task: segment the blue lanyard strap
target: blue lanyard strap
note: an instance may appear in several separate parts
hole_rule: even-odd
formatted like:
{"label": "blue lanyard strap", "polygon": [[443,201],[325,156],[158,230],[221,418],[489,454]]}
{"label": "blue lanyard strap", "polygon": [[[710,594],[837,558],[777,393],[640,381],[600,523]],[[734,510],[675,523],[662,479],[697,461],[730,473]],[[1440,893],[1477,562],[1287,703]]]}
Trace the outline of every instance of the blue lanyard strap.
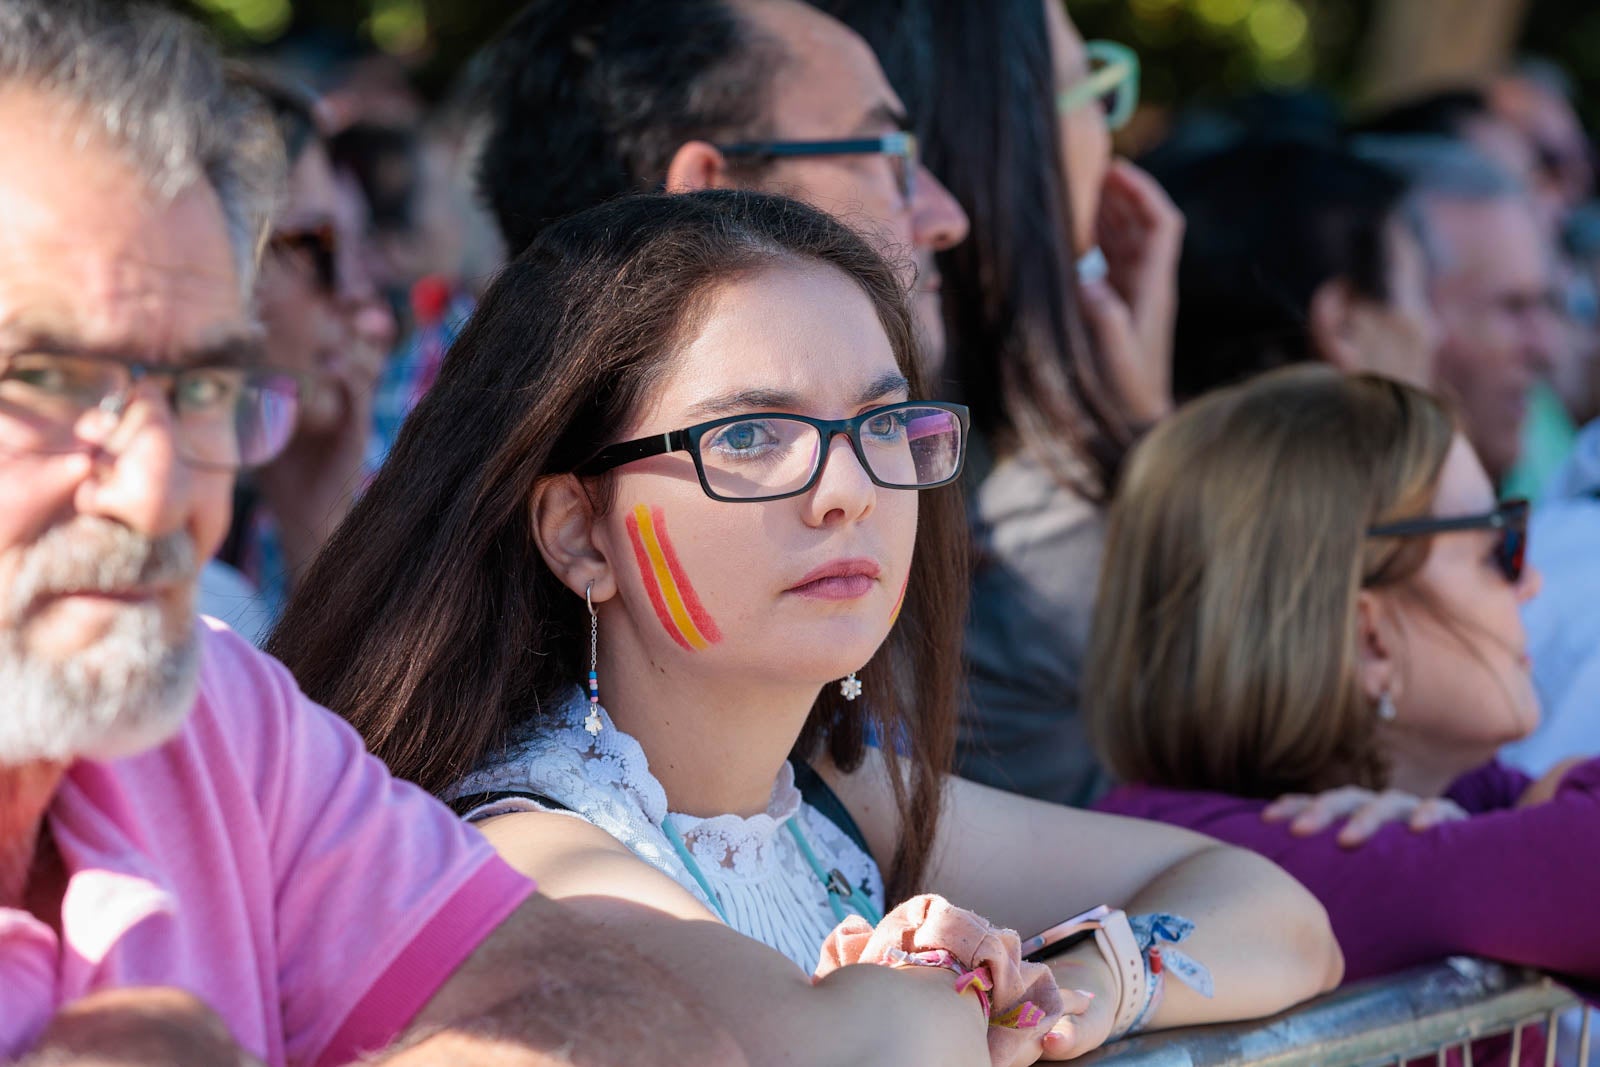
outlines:
{"label": "blue lanyard strap", "polygon": [[662,827],[665,834],[680,859],[700,887],[712,908],[724,923],[731,926],[719,898],[704,876],[699,866],[687,849],[678,831],[672,825],[671,816],[663,818]]}
{"label": "blue lanyard strap", "polygon": [[843,874],[836,869],[825,872],[807,840],[800,830],[797,817],[791,817],[786,825],[815,875],[827,890],[830,904],[837,919],[842,922],[848,915],[842,898],[847,898],[859,914],[875,928],[881,921],[883,917],[878,913],[865,893],[857,893]]}

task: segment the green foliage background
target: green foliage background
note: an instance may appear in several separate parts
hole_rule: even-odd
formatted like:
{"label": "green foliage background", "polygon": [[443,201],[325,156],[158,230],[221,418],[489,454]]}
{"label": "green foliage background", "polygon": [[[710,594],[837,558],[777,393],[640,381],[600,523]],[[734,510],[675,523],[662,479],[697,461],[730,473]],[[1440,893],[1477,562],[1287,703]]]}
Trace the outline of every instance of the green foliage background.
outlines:
{"label": "green foliage background", "polygon": [[[1085,36],[1122,40],[1139,50],[1143,61],[1145,98],[1155,104],[1210,100],[1261,87],[1319,86],[1345,98],[1354,91],[1377,0],[1069,0],[1069,10]],[[463,62],[521,6],[524,0],[168,0],[203,17],[236,49],[267,46],[288,36],[363,43],[411,57],[419,86],[430,95],[440,94]],[[1579,86],[1581,108],[1592,129],[1600,118],[1600,5],[1591,0],[1531,0],[1518,48],[1560,62]]]}

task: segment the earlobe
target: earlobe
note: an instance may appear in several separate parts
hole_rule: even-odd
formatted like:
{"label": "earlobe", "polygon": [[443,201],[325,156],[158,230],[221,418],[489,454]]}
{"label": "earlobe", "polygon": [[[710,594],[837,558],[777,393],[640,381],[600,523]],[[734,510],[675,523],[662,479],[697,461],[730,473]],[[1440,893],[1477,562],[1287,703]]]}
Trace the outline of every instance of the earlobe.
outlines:
{"label": "earlobe", "polygon": [[665,181],[665,191],[669,193],[682,193],[711,189],[733,187],[728,175],[727,162],[721,151],[707,141],[693,140],[685,143],[678,148],[668,166]]}
{"label": "earlobe", "polygon": [[1362,355],[1352,337],[1351,316],[1354,309],[1352,293],[1347,279],[1337,277],[1325,281],[1318,286],[1312,296],[1309,308],[1308,321],[1309,331],[1317,356],[1341,370],[1348,373],[1364,370]]}
{"label": "earlobe", "polygon": [[596,603],[616,596],[617,586],[611,564],[602,547],[598,527],[599,519],[589,495],[576,475],[563,474],[544,478],[537,483],[529,503],[532,529],[538,548],[546,563],[561,582],[580,596],[593,582],[592,597]]}
{"label": "earlobe", "polygon": [[1358,681],[1364,694],[1375,702],[1386,694],[1392,699],[1398,698],[1400,685],[1398,665],[1395,655],[1396,636],[1385,604],[1380,594],[1364,590],[1358,593],[1356,617],[1356,660]]}

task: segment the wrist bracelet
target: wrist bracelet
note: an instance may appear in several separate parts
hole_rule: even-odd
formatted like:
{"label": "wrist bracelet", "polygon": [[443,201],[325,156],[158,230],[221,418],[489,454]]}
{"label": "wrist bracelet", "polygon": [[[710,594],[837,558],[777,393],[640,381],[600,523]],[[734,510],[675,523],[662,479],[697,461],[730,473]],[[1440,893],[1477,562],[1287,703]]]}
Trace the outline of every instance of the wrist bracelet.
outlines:
{"label": "wrist bracelet", "polygon": [[1033,1029],[1045,1020],[1045,1012],[1027,999],[999,1015],[994,1014],[990,994],[994,988],[994,979],[988,967],[983,965],[967,969],[949,950],[941,949],[912,953],[891,947],[882,963],[892,966],[917,966],[947,969],[956,974],[955,990],[959,995],[970,991],[976,993],[984,1017],[988,1026],[1016,1029]]}

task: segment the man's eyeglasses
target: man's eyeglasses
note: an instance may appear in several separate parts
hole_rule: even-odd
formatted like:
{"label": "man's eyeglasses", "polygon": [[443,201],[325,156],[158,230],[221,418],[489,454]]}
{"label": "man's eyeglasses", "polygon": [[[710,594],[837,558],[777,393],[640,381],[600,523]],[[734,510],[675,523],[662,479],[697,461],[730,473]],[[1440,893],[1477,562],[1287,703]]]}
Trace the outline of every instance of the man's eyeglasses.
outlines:
{"label": "man's eyeglasses", "polygon": [[919,165],[918,148],[915,136],[908,132],[899,131],[874,137],[847,139],[807,141],[754,141],[715,146],[726,156],[755,159],[768,162],[781,158],[869,154],[888,155],[894,168],[900,194],[907,205],[912,201],[915,191],[915,177]]}
{"label": "man's eyeglasses", "polygon": [[809,491],[820,478],[833,436],[846,435],[863,469],[877,486],[893,489],[931,489],[954,481],[962,469],[968,425],[968,408],[955,404],[915,401],[877,407],[847,420],[822,420],[784,413],[763,413],[722,418],[681,429],[608,446],[575,470],[578,475],[593,476],[641,459],[676,452],[691,453],[703,491],[714,500],[735,502],[771,501],[796,496]]}
{"label": "man's eyeglasses", "polygon": [[301,379],[288,372],[254,366],[216,365],[165,367],[95,355],[24,352],[0,357],[0,453],[72,453],[106,440],[120,422],[136,387],[146,379],[161,380],[174,421],[175,449],[180,457],[196,467],[230,470],[261,465],[278,456],[292,436],[301,396]]}
{"label": "man's eyeglasses", "polygon": [[1057,94],[1058,113],[1064,114],[1093,101],[1098,101],[1104,112],[1107,127],[1112,130],[1120,129],[1130,120],[1137,107],[1139,96],[1140,66],[1137,54],[1131,49],[1116,42],[1096,40],[1085,43],[1089,64],[1089,73],[1083,80]]}
{"label": "man's eyeglasses", "polygon": [[1502,503],[1490,512],[1462,517],[1412,519],[1372,527],[1367,532],[1368,537],[1417,537],[1451,532],[1487,529],[1498,531],[1499,535],[1494,548],[1495,561],[1507,581],[1513,583],[1519,582],[1525,569],[1530,503],[1525,499],[1513,499]]}
{"label": "man's eyeglasses", "polygon": [[322,223],[306,227],[276,230],[267,239],[267,248],[276,253],[304,256],[311,264],[316,285],[325,295],[338,292],[338,239],[332,223]]}

